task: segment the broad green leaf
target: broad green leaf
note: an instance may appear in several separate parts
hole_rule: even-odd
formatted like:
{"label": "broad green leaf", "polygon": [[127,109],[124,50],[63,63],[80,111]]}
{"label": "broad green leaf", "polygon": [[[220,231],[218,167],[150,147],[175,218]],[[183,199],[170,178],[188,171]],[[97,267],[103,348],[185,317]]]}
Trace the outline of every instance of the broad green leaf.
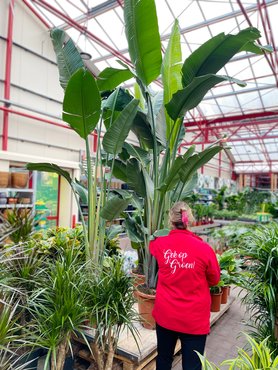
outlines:
{"label": "broad green leaf", "polygon": [[[162,67],[162,78],[164,89],[164,105],[166,105],[171,99],[174,93],[182,89],[182,77],[181,73],[182,65],[182,56],[180,38],[179,25],[177,20],[175,20],[167,47],[164,57]],[[166,123],[166,137],[168,141],[170,146],[171,151],[177,138],[177,134],[179,130],[179,125],[182,124],[181,120],[175,123],[168,114],[165,109]]]}
{"label": "broad green leaf", "polygon": [[129,198],[122,198],[115,196],[108,200],[105,205],[102,209],[100,213],[100,216],[105,219],[109,221],[111,221],[119,216],[127,207],[130,202],[131,196],[130,194]]}
{"label": "broad green leaf", "polygon": [[144,240],[144,233],[142,227],[140,227],[140,224],[133,218],[129,216],[126,219],[124,224],[129,238],[133,243],[142,243]]}
{"label": "broad green leaf", "polygon": [[180,180],[179,175],[180,168],[181,169],[185,162],[182,156],[180,156],[176,158],[172,166],[169,171],[167,176],[163,181],[163,182],[159,188],[159,189],[162,193],[166,193],[168,191],[173,189],[177,184]]}
{"label": "broad green leaf", "polygon": [[154,145],[153,135],[152,134],[151,127],[148,121],[147,115],[142,112],[137,112],[132,125],[131,130],[137,137],[140,143],[140,146],[144,149],[148,149],[146,148],[152,149]]}
{"label": "broad green leaf", "polygon": [[235,54],[244,49],[244,45],[254,41],[261,37],[259,30],[253,27],[251,27],[240,31],[237,35],[234,35],[221,33],[204,43],[187,58],[184,63],[182,69],[182,78],[183,86],[185,87],[191,83],[194,77],[203,76],[209,74],[216,74]]}
{"label": "broad green leaf", "polygon": [[114,239],[116,237],[123,231],[123,229],[121,225],[112,225],[107,229],[106,230],[106,236],[108,240]]}
{"label": "broad green leaf", "polygon": [[145,100],[143,96],[142,92],[137,82],[136,84],[135,82],[134,87],[134,97],[140,101],[139,106],[144,112],[145,109]]}
{"label": "broad green leaf", "polygon": [[138,160],[134,158],[132,158],[127,161],[127,182],[129,186],[137,192],[140,196],[145,197],[146,193],[146,187],[144,178],[140,164]]}
{"label": "broad green leaf", "polygon": [[162,106],[156,117],[155,124],[155,128],[156,138],[159,143],[160,143],[165,149],[167,145],[166,130],[166,122],[165,111],[164,106]]}
{"label": "broad green leaf", "polygon": [[145,168],[142,168],[142,171],[144,179],[145,187],[146,191],[146,195],[152,202],[154,198],[154,185],[153,181],[148,172]]}
{"label": "broad green leaf", "polygon": [[125,142],[124,145],[124,147],[129,154],[131,156],[136,158],[140,161],[142,165],[147,165],[150,161],[150,156],[148,151],[146,151],[140,147]]}
{"label": "broad green leaf", "polygon": [[110,90],[114,90],[119,84],[132,78],[133,76],[132,72],[128,69],[118,69],[110,67],[109,67],[107,68],[106,68],[98,75],[97,80],[97,84],[100,91]]}
{"label": "broad green leaf", "polygon": [[81,138],[86,139],[89,134],[93,131],[97,124],[100,116],[101,101],[99,92],[94,78],[89,71],[80,68],[69,80],[65,93],[63,104],[63,120],[68,123],[71,127]]}
{"label": "broad green leaf", "polygon": [[166,229],[162,229],[156,230],[153,234],[154,238],[156,238],[162,236],[167,236],[169,234],[170,230],[171,229],[164,228]]}
{"label": "broad green leaf", "polygon": [[59,71],[59,80],[62,87],[64,90],[67,86],[68,82],[73,74],[80,68],[84,67],[83,61],[78,50],[69,36],[62,30],[57,28],[53,28],[55,29],[50,30],[50,35],[52,42],[54,50],[56,54],[57,63]]}
{"label": "broad green leaf", "polygon": [[[113,172],[113,176],[114,176],[118,179],[122,180],[123,182],[127,182],[127,167],[125,163],[117,159],[114,162]],[[109,164],[110,166],[110,163]]]}
{"label": "broad green leaf", "polygon": [[198,176],[197,171],[185,184],[180,181],[178,182],[177,187],[173,193],[172,200],[174,202],[176,202],[180,200],[180,199],[184,199],[185,197],[189,197],[192,193],[193,190],[197,188],[198,178]]}
{"label": "broad green leaf", "polygon": [[263,55],[266,51],[268,53],[273,52],[273,47],[270,45],[265,45],[265,46],[253,43],[254,42],[249,42],[245,44],[240,51],[242,51],[251,52],[259,55]]}
{"label": "broad green leaf", "polygon": [[111,126],[105,134],[103,138],[103,142],[102,142],[104,150],[108,153],[114,154],[121,153],[124,142],[128,135],[134,119],[137,112],[139,101],[134,99],[125,107],[121,113],[112,124]]}
{"label": "broad green leaf", "polygon": [[194,108],[201,102],[203,98],[209,90],[217,84],[221,82],[226,81],[237,83],[240,87],[246,86],[246,83],[228,76],[227,76],[209,74],[204,76],[194,78],[191,83],[182,90],[180,90],[174,94],[170,102],[166,106],[167,111],[169,115],[175,122],[179,117],[183,117],[187,111]]}
{"label": "broad green leaf", "polygon": [[[114,109],[117,111],[121,111],[133,100],[133,96],[130,95],[128,91],[120,87],[120,88],[114,91],[107,99],[102,102],[102,106],[103,110],[108,109],[112,111]],[[115,104],[115,100],[116,98],[116,102]]]}
{"label": "broad green leaf", "polygon": [[67,180],[70,185],[72,185],[72,180],[68,172],[62,169],[62,168],[55,164],[51,163],[28,163],[26,166],[27,169],[31,171],[38,171],[55,173],[63,177]]}
{"label": "broad green leaf", "polygon": [[179,172],[179,175],[181,180],[184,184],[191,179],[191,177],[195,174],[197,170],[207,163],[218,153],[223,149],[221,146],[214,146],[216,147],[211,147],[197,154],[195,154],[188,159]]}
{"label": "broad green leaf", "polygon": [[161,67],[161,45],[156,10],[154,0],[125,0],[124,12],[125,30],[129,48],[129,52],[133,65],[135,66],[136,74],[145,86],[147,86],[159,76]]}
{"label": "broad green leaf", "polygon": [[84,186],[79,183],[75,181],[76,182],[72,182],[72,187],[77,194],[79,195],[80,199],[83,204],[88,204],[88,190]]}

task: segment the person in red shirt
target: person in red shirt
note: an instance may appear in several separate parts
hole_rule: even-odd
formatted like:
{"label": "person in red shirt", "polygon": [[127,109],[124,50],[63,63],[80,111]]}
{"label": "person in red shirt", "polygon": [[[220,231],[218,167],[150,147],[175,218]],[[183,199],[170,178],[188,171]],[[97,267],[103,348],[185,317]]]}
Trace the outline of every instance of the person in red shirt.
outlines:
{"label": "person in red shirt", "polygon": [[172,229],[168,236],[158,237],[150,242],[150,253],[156,258],[159,268],[155,303],[152,315],[156,320],[157,349],[158,353],[156,363],[156,370],[170,370],[172,365],[174,350],[178,338],[181,342],[182,362],[183,370],[201,370],[201,363],[195,351],[203,354],[207,335],[210,330],[210,307],[211,301],[209,287],[218,284],[220,277],[220,268],[214,251],[210,245],[187,229],[194,220],[191,210],[185,202],[178,202],[171,208],[169,216]]}

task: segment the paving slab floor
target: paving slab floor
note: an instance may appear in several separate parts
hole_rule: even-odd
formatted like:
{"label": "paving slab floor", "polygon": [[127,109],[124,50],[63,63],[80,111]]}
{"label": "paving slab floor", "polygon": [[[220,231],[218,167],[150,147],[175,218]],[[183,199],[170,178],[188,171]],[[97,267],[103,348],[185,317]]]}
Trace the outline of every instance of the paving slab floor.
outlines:
{"label": "paving slab floor", "polygon": [[[233,295],[237,297],[227,312],[212,326],[211,331],[207,338],[205,354],[209,360],[219,366],[222,361],[233,358],[237,356],[237,348],[243,348],[246,344],[246,337],[241,333],[249,331],[244,322],[248,321],[248,315],[246,312],[246,307],[241,304],[240,293],[240,288],[233,288]],[[182,370],[181,356],[177,363],[173,366],[172,370]],[[225,369],[228,367],[221,366],[221,369]]]}

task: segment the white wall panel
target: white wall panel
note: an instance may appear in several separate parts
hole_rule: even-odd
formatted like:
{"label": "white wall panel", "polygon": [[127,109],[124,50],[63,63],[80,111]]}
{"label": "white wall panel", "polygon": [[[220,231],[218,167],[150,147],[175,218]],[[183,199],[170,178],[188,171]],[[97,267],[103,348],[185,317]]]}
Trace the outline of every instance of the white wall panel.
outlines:
{"label": "white wall panel", "polygon": [[1,0],[0,3],[0,12],[1,16],[0,29],[0,35],[6,38],[7,34],[8,16],[8,9],[10,1],[8,0]]}

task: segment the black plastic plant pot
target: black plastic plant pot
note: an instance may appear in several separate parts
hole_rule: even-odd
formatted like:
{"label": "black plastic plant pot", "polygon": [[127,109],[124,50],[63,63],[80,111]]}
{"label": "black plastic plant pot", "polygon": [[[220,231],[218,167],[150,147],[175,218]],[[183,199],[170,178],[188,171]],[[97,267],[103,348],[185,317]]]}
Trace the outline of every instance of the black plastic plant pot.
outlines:
{"label": "black plastic plant pot", "polygon": [[39,358],[45,354],[45,350],[41,348],[33,350],[32,351],[27,353],[19,359],[18,364],[22,365],[25,364],[27,365],[28,370],[37,370],[38,362]]}
{"label": "black plastic plant pot", "polygon": [[67,357],[65,361],[64,367],[63,370],[73,370],[74,363],[74,359],[71,357]]}

